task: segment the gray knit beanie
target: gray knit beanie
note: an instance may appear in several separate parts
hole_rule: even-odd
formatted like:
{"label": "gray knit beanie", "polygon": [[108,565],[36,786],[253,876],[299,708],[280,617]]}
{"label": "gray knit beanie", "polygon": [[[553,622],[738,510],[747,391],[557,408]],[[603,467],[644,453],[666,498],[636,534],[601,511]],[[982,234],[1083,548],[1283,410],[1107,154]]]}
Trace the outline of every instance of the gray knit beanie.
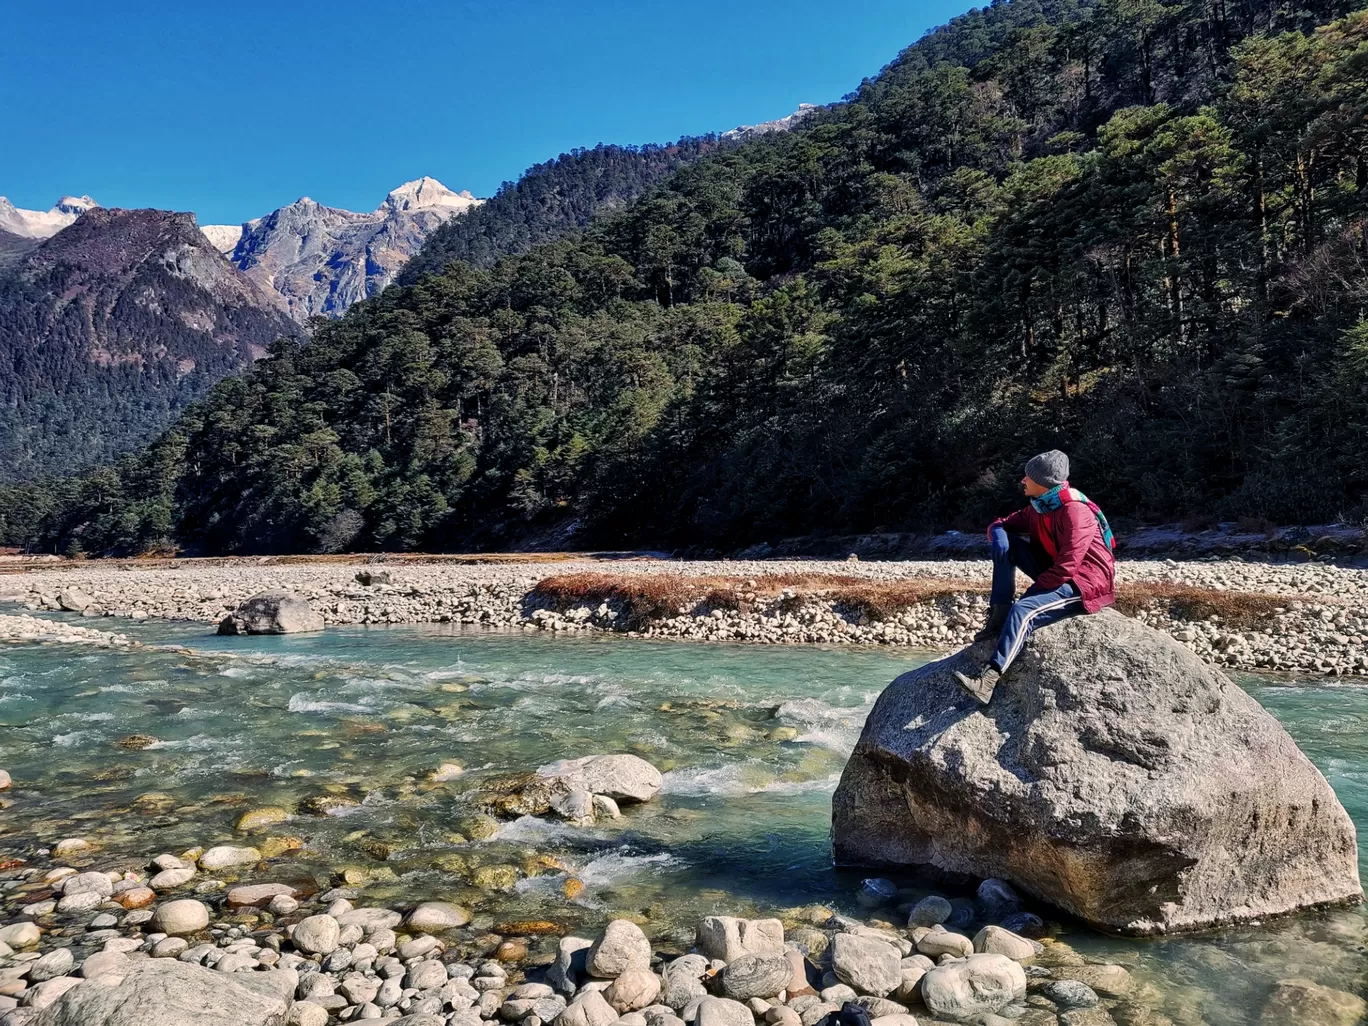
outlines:
{"label": "gray knit beanie", "polygon": [[1063,451],[1051,450],[1035,456],[1025,463],[1025,475],[1037,483],[1048,488],[1053,488],[1067,481],[1069,477],[1069,459]]}

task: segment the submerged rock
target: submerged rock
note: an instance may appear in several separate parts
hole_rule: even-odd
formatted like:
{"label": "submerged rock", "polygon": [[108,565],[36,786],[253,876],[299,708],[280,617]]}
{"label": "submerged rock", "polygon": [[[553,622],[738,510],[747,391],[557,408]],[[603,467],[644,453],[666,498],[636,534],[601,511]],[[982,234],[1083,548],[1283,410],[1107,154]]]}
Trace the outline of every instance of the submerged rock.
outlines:
{"label": "submerged rock", "polygon": [[433,901],[420,904],[409,913],[406,923],[408,929],[415,932],[436,933],[465,926],[470,922],[470,912],[464,908],[448,902]]}
{"label": "submerged rock", "polygon": [[299,892],[293,887],[287,884],[275,882],[269,883],[237,886],[229,889],[226,898],[226,908],[233,909],[255,907],[260,908],[269,906],[274,899],[280,896],[295,898]]}
{"label": "submerged rock", "polygon": [[200,869],[211,872],[258,863],[262,857],[259,849],[252,847],[222,845],[211,848],[202,854],[198,860]]}
{"label": "submerged rock", "polygon": [[283,634],[322,631],[325,625],[322,617],[316,613],[305,599],[290,592],[278,591],[260,593],[246,600],[220,622],[217,633],[221,635],[252,634]]}
{"label": "submerged rock", "polygon": [[980,707],[958,688],[951,671],[969,664],[963,652],[900,676],[877,701],[833,799],[833,831],[837,860],[846,865],[926,864],[983,877],[999,877],[1106,930],[1139,935],[1204,928],[1317,906],[1361,901],[1354,825],[1324,778],[1271,716],[1233,682],[1164,635],[1112,611],[1041,630],[999,685],[991,705]]}
{"label": "submerged rock", "polygon": [[1356,995],[1326,987],[1305,979],[1280,980],[1265,1003],[1258,1026],[1281,1026],[1293,1023],[1315,1023],[1319,1026],[1353,1026],[1361,1022],[1368,1009],[1368,1003]]}

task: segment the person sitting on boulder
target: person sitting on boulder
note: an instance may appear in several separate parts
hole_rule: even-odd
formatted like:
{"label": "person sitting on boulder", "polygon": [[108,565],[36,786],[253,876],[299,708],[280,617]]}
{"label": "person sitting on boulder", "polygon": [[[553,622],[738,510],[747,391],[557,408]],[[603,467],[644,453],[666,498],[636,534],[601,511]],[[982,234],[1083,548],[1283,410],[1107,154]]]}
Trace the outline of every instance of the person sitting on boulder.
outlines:
{"label": "person sitting on boulder", "polygon": [[[988,703],[998,682],[1034,630],[1081,613],[1094,613],[1114,602],[1114,536],[1099,506],[1068,484],[1069,460],[1063,451],[1053,450],[1035,456],[1026,463],[1022,486],[1030,502],[1027,507],[991,523],[987,533],[992,546],[993,577],[988,620],[974,641],[998,639],[991,659],[973,676],[956,672],[959,683],[982,704]],[[1015,603],[1015,572],[1019,569],[1034,581]]]}

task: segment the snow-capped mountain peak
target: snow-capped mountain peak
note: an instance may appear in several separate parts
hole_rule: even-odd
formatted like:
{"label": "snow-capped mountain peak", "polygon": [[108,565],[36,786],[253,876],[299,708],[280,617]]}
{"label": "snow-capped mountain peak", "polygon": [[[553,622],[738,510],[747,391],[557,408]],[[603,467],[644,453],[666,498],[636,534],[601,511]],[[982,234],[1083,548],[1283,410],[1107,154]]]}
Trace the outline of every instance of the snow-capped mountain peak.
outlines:
{"label": "snow-capped mountain peak", "polygon": [[407,182],[390,192],[376,213],[382,215],[389,211],[399,212],[423,209],[450,208],[456,212],[463,212],[480,202],[468,191],[454,192],[432,177],[425,176],[419,179]]}
{"label": "snow-capped mountain peak", "polygon": [[53,207],[46,211],[30,210],[16,207],[6,198],[0,195],[0,230],[28,238],[48,238],[72,223],[83,213],[90,209],[98,207],[98,203],[89,196],[76,197],[64,196]]}

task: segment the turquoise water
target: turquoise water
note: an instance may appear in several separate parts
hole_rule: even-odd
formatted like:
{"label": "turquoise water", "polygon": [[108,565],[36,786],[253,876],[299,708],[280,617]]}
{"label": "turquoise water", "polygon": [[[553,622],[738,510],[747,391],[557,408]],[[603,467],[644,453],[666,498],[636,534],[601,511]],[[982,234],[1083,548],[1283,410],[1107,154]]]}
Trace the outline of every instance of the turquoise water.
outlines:
{"label": "turquoise water", "polygon": [[[735,646],[523,633],[475,633],[442,626],[330,629],[326,634],[285,638],[216,638],[201,626],[134,625],[128,634],[171,649],[107,650],[33,645],[0,647],[0,763],[17,781],[0,820],[0,859],[77,835],[96,842],[104,859],[293,835],[304,847],[274,860],[269,875],[328,887],[344,869],[366,878],[365,897],[376,902],[442,897],[467,902],[484,930],[511,920],[550,920],[565,929],[593,926],[614,913],[642,917],[658,940],[685,943],[701,914],[770,912],[819,903],[855,913],[860,874],[832,869],[828,836],[830,795],[871,704],[887,681],[930,655],[886,649]],[[1199,939],[1119,941],[1064,923],[1062,936],[1080,950],[1130,965],[1142,983],[1142,999],[1181,1023],[1249,1023],[1276,979],[1302,977],[1362,993],[1368,920],[1358,911],[1313,915]],[[493,838],[468,841],[478,790],[492,781],[552,760],[609,751],[638,753],[665,772],[661,798],[587,830],[530,818],[505,823]],[[1280,719],[1331,781],[1363,832],[1368,814],[1368,686],[1246,678],[1241,682]],[[248,836],[234,831],[239,815],[263,805],[286,808],[293,818]],[[478,868],[516,866],[519,878],[512,891],[492,892],[474,886]],[[348,802],[331,816],[298,814],[300,803],[323,796]],[[451,783],[430,784],[427,773],[445,761],[466,767]],[[912,900],[929,889],[908,875],[900,900]],[[115,743],[142,734],[141,749]]]}

